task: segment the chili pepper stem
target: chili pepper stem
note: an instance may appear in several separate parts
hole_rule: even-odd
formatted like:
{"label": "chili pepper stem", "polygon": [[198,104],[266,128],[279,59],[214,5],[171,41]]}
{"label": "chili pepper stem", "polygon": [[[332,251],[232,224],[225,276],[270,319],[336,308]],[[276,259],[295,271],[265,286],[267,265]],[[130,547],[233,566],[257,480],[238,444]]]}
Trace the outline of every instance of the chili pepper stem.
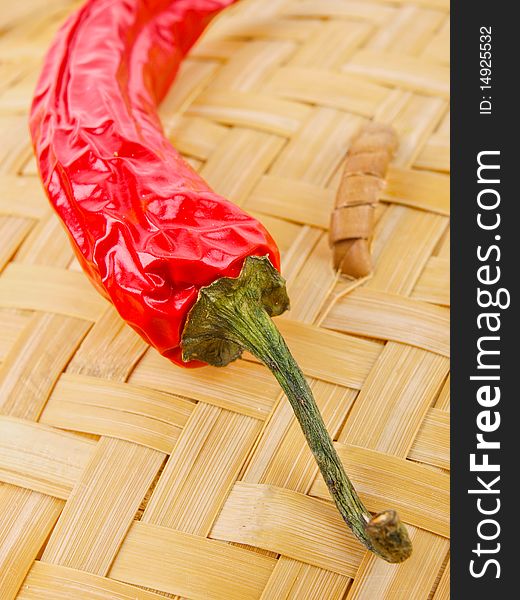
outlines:
{"label": "chili pepper stem", "polygon": [[188,316],[182,339],[183,360],[200,359],[217,366],[223,366],[240,355],[243,349],[250,351],[270,369],[288,398],[333,499],[340,513],[355,535],[368,549],[389,562],[401,562],[411,555],[411,544],[407,531],[395,511],[386,511],[372,517],[359,498],[342,465],[307,382],[281,335],[270,317],[279,314],[289,307],[284,281],[266,257],[248,257],[238,279],[222,278],[200,290],[198,300]]}

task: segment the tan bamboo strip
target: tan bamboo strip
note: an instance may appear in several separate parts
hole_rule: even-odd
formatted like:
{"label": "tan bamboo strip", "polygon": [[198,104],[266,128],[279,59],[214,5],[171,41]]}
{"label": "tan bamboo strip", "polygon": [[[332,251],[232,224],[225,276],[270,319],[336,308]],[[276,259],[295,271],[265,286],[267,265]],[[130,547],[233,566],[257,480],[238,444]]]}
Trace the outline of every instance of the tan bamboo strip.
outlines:
{"label": "tan bamboo strip", "polygon": [[[413,558],[394,567],[392,574],[388,566],[373,560],[366,554],[346,600],[367,600],[377,598],[386,598],[390,599],[402,597],[404,589],[407,598],[428,598],[430,591],[435,580],[436,574],[441,566],[447,550],[447,541],[437,536],[423,535],[421,531],[409,528],[410,535],[414,549]],[[362,573],[362,577],[358,576]]]}
{"label": "tan bamboo strip", "polygon": [[35,558],[59,516],[63,504],[62,500],[0,482],[0,509],[2,517],[0,521],[0,588],[3,600],[10,600],[14,598]]}
{"label": "tan bamboo strip", "polygon": [[351,60],[345,65],[344,69],[347,73],[363,76],[383,84],[396,85],[409,90],[425,94],[434,94],[443,98],[449,98],[449,68],[436,62],[410,56],[406,54],[402,54],[361,50],[353,56]]}
{"label": "tan bamboo strip", "polygon": [[292,491],[265,485],[237,482],[227,500],[211,532],[211,538],[255,545],[342,575],[353,577],[364,552],[362,547],[353,536],[331,503],[326,503]]}
{"label": "tan bamboo strip", "polygon": [[449,600],[450,596],[450,562],[448,561],[438,585],[432,600]]}
{"label": "tan bamboo strip", "polygon": [[432,171],[436,171],[450,173],[450,151],[449,136],[442,134],[433,134],[423,147],[420,153],[417,157],[414,163],[414,167],[421,169],[427,169]]}
{"label": "tan bamboo strip", "polygon": [[410,459],[449,470],[450,466],[450,443],[449,428],[450,418],[448,412],[434,407],[429,410],[425,417],[412,447],[408,455]]}
{"label": "tan bamboo strip", "polygon": [[[427,465],[420,465],[407,460],[357,446],[337,444],[336,448],[345,467],[367,507],[374,512],[381,512],[391,506],[397,510],[404,521],[445,537],[449,536],[449,475],[432,470]],[[312,489],[311,494],[325,499],[329,498],[328,490],[322,478],[319,475]]]}
{"label": "tan bamboo strip", "polygon": [[69,497],[71,489],[79,478],[94,450],[95,444],[74,434],[60,431],[28,421],[8,416],[0,416],[0,480],[5,482],[64,499]]}
{"label": "tan bamboo strip", "polygon": [[159,452],[120,440],[103,437],[95,444],[88,463],[73,489],[43,553],[42,560],[80,569],[105,576],[116,554],[142,498],[164,459],[164,455]]}
{"label": "tan bamboo strip", "polygon": [[336,17],[359,20],[364,19],[378,23],[388,22],[394,12],[393,8],[382,6],[378,3],[367,1],[361,2],[357,2],[338,0],[291,0],[287,10],[288,14],[298,16],[329,17]]}
{"label": "tan bamboo strip", "polygon": [[448,259],[432,256],[429,260],[411,295],[412,298],[444,306],[450,306],[450,285],[449,274],[450,264]]}
{"label": "tan bamboo strip", "polygon": [[448,65],[450,64],[450,19],[446,17],[444,24],[430,40],[423,52],[422,55],[426,58]]}
{"label": "tan bamboo strip", "polygon": [[130,376],[129,382],[135,385],[142,385],[174,394],[187,397],[232,411],[260,419],[265,419],[279,393],[279,387],[270,373],[264,366],[244,361],[238,361],[223,369],[212,367],[184,370],[173,365],[154,351],[148,351]]}
{"label": "tan bamboo strip", "polygon": [[23,241],[32,227],[32,221],[23,217],[5,216],[0,215],[0,238],[2,241],[2,245],[0,248],[0,272],[4,268]]}
{"label": "tan bamboo strip", "polygon": [[30,146],[29,142],[25,136],[20,136],[18,133],[26,127],[26,121],[25,116],[0,115],[0,129],[3,133],[2,138],[2,145],[0,149],[0,174],[12,174],[16,173],[26,157],[30,154]]}
{"label": "tan bamboo strip", "polygon": [[367,38],[372,31],[371,25],[365,22],[345,21],[324,21],[321,27],[316,28],[316,34],[307,36],[288,62],[289,66],[302,67],[315,67],[323,69],[337,69]]}
{"label": "tan bamboo strip", "polygon": [[146,388],[142,388],[93,377],[64,373],[59,380],[40,418],[40,422],[62,428],[115,437],[147,446],[169,454],[195,405],[190,401]]}
{"label": "tan bamboo strip", "polygon": [[264,132],[235,127],[227,134],[201,170],[201,174],[217,192],[229,198],[240,206],[244,201],[280,150],[283,144],[282,139]]}
{"label": "tan bamboo strip", "polygon": [[[276,560],[214,540],[210,540],[147,523],[134,522],[110,570],[111,578],[185,596],[195,600],[255,600],[260,596]],[[157,555],[161,557],[160,561],[156,560]],[[197,577],[193,577],[193,573],[197,573]]]}
{"label": "tan bamboo strip", "polygon": [[16,261],[28,264],[39,264],[66,268],[74,257],[73,251],[60,221],[54,214],[50,213],[43,218],[39,220],[16,255]]}
{"label": "tan bamboo strip", "polygon": [[[303,493],[307,493],[317,473],[317,466],[308,447],[304,444],[303,435],[287,401],[284,396],[273,414],[260,439],[242,480],[249,483],[257,482],[286,488]],[[334,437],[341,427],[343,418],[355,400],[356,394],[353,390],[315,380],[310,385],[330,435]]]}
{"label": "tan bamboo strip", "polygon": [[247,210],[248,213],[255,217],[264,224],[264,226],[268,229],[275,240],[280,250],[282,257],[286,253],[300,233],[301,227],[294,223],[264,214],[257,213],[256,211]]}
{"label": "tan bamboo strip", "polygon": [[378,343],[325,330],[309,324],[304,324],[281,317],[275,321],[278,328],[282,334],[303,372],[310,377],[359,389],[360,385],[365,379],[373,364],[381,352],[381,347]]}
{"label": "tan bamboo strip", "polygon": [[[294,53],[296,44],[288,39],[274,40],[254,39],[240,47],[221,68],[211,84],[212,90],[251,92],[260,89],[264,80]],[[300,105],[294,105],[295,118],[299,111],[306,109]],[[275,101],[273,107],[273,117],[277,113]],[[241,28],[240,32],[242,36],[247,35]],[[273,99],[265,98],[269,102],[273,102]],[[200,104],[198,99],[194,106]]]}
{"label": "tan bamboo strip", "polygon": [[374,269],[368,287],[398,294],[409,295],[416,283],[419,275],[426,265],[438,241],[446,230],[447,218],[400,206],[390,206],[375,225],[375,234],[376,238],[372,246]]}
{"label": "tan bamboo strip", "polygon": [[323,236],[322,232],[314,227],[305,226],[303,227],[298,227],[298,234],[289,248],[283,253],[282,260],[282,268],[287,286],[295,282],[299,274],[313,252],[317,244]]}
{"label": "tan bamboo strip", "polygon": [[42,218],[49,210],[47,202],[40,181],[36,179],[6,174],[0,175],[0,214],[37,219]]}
{"label": "tan bamboo strip", "polygon": [[74,569],[37,560],[32,566],[15,600],[69,600],[73,598],[77,600],[99,600],[99,598],[110,598],[110,600],[161,600],[164,596],[137,587],[128,585],[109,578],[97,576],[79,569]]}
{"label": "tan bamboo strip", "polygon": [[108,303],[86,280],[83,274],[51,267],[27,265],[19,263],[10,263],[0,277],[0,306],[36,310],[69,316],[92,321],[98,320]]}
{"label": "tan bamboo strip", "polygon": [[182,112],[208,83],[211,78],[215,73],[219,64],[215,61],[200,61],[188,59],[181,64],[175,86],[171,87],[159,108],[159,114],[166,128],[171,127],[171,122],[168,115],[176,115],[177,112]]}
{"label": "tan bamboo strip", "polygon": [[399,147],[393,161],[394,166],[410,167],[435,129],[439,121],[445,113],[448,104],[442,98],[413,94],[400,91],[397,97],[397,113],[392,105],[382,105],[381,110],[377,111],[374,117],[377,121],[390,123],[396,129],[399,139]]}
{"label": "tan bamboo strip", "polygon": [[388,174],[388,182],[382,193],[382,198],[389,201],[447,215],[449,214],[449,179],[446,175],[409,169],[403,169],[396,167],[391,167]]}
{"label": "tan bamboo strip", "polygon": [[361,334],[376,338],[393,340],[419,347],[445,356],[449,355],[449,323],[447,311],[443,308],[377,291],[357,288],[333,306],[323,322],[323,326],[334,330],[357,334]]}
{"label": "tan bamboo strip", "polygon": [[306,120],[311,109],[305,105],[275,98],[271,96],[257,93],[231,90],[218,90],[199,95],[195,103],[191,105],[188,114],[199,117],[207,117],[223,124],[244,127],[288,137],[299,129],[302,122]]}
{"label": "tan bamboo strip", "polygon": [[[341,435],[341,440],[355,439],[355,445],[372,448],[402,456],[406,456],[417,432],[446,376],[449,366],[448,359],[423,350],[400,344],[387,344],[367,379],[349,416]],[[387,424],[390,420],[400,435],[390,435]]]}
{"label": "tan bamboo strip", "polygon": [[[210,43],[215,43],[222,36],[235,36],[255,38],[274,40],[288,40],[298,42],[305,42],[314,33],[321,29],[322,24],[319,20],[305,19],[296,19],[286,18],[284,14],[274,1],[265,6],[266,12],[253,18],[235,18],[231,15],[227,18],[215,24],[213,28],[207,32],[205,37],[195,49],[195,55],[200,56],[206,49]],[[270,9],[274,9],[275,15],[269,15]],[[254,55],[250,58],[254,60]]]}
{"label": "tan bamboo strip", "polygon": [[[366,117],[373,116],[379,103],[384,101],[389,91],[386,87],[364,81],[360,78],[341,73],[324,71],[319,69],[296,67],[285,67],[278,69],[265,87],[266,91],[277,96],[303,102],[316,103],[321,105],[344,110]],[[349,94],[344,94],[347,89]]]}
{"label": "tan bamboo strip", "polygon": [[194,57],[215,60],[219,60],[223,61],[231,58],[244,47],[243,42],[235,40],[218,38],[213,39],[210,35],[203,36],[191,51],[191,56]]}
{"label": "tan bamboo strip", "polygon": [[440,393],[435,406],[438,409],[448,411],[450,410],[450,376],[448,376],[444,385]]}
{"label": "tan bamboo strip", "polygon": [[3,361],[10,351],[13,345],[17,340],[31,316],[31,313],[24,311],[20,311],[12,309],[8,309],[0,308],[0,361]]}
{"label": "tan bamboo strip", "polygon": [[375,51],[384,51],[404,53],[415,56],[420,54],[445,17],[445,12],[406,4],[396,11],[392,19],[377,31],[368,41],[366,48]]}
{"label": "tan bamboo strip", "polygon": [[206,160],[214,151],[229,129],[212,121],[197,117],[184,116],[176,122],[168,133],[170,138],[175,141],[175,145],[178,150],[184,154],[202,160]]}
{"label": "tan bamboo strip", "polygon": [[260,430],[260,422],[254,419],[226,411],[219,408],[199,403],[194,411],[165,467],[160,480],[154,490],[142,516],[142,522],[160,525],[193,534],[207,536],[215,519],[237,476],[239,470]]}
{"label": "tan bamboo strip", "polygon": [[319,598],[327,598],[327,600],[342,600],[352,579],[285,557],[278,560],[272,575],[263,591],[260,600],[313,600]]}
{"label": "tan bamboo strip", "polygon": [[326,300],[338,279],[338,274],[333,270],[330,258],[330,253],[326,236],[322,235],[305,262],[297,277],[289,279],[287,287],[291,300],[291,308],[286,314],[288,319],[305,323],[311,323],[315,321]]}
{"label": "tan bamboo strip", "polygon": [[141,337],[123,321],[112,306],[107,306],[107,308],[89,331],[89,335],[84,340],[67,367],[67,372],[72,373],[99,376],[118,381],[125,381],[131,371],[148,347]]}
{"label": "tan bamboo strip", "polygon": [[351,137],[357,130],[362,121],[351,115],[345,115],[342,111],[325,107],[315,107],[310,117],[297,134],[291,138],[280,154],[269,172],[272,175],[297,179],[317,185],[326,185],[344,157],[345,150]]}
{"label": "tan bamboo strip", "polygon": [[328,229],[328,213],[333,206],[334,192],[317,185],[295,179],[270,175],[262,178],[252,192],[244,206],[248,210],[259,210],[271,215],[282,217],[290,214],[291,219],[298,223],[309,225],[323,229]]}
{"label": "tan bamboo strip", "polygon": [[45,313],[34,313],[10,349],[0,369],[0,412],[25,419],[37,420],[46,402],[55,383],[77,348],[90,325],[87,321],[70,317]]}

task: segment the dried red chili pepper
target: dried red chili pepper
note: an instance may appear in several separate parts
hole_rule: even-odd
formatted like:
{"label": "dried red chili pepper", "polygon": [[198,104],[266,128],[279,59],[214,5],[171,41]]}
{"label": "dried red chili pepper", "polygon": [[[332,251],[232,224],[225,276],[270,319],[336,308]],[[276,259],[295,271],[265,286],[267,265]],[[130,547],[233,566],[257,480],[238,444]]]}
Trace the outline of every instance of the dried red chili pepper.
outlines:
{"label": "dried red chili pepper", "polygon": [[121,316],[161,353],[181,366],[225,365],[247,348],[270,368],[288,396],[340,512],[364,545],[392,563],[406,559],[412,549],[407,534],[392,510],[371,519],[344,472],[306,381],[270,318],[288,309],[284,282],[279,273],[279,251],[270,235],[259,222],[214,192],[180,156],[164,137],[156,108],[173,80],[180,62],[213,16],[234,0],[90,0],[61,28],[45,61],[31,109],[30,127],[40,172],[49,200],[64,224],[81,265],[100,292],[112,301]]}

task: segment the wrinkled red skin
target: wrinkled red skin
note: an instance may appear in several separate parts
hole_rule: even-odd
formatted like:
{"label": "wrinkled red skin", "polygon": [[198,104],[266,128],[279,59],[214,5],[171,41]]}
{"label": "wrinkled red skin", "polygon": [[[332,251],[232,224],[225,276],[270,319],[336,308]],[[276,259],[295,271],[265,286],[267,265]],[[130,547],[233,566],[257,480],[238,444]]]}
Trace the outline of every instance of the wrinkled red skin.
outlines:
{"label": "wrinkled red skin", "polygon": [[48,54],[36,90],[30,116],[30,128],[40,174],[50,201],[65,226],[81,265],[97,288],[113,303],[122,317],[147,341],[175,363],[185,366],[198,366],[204,363],[182,361],[179,343],[188,312],[197,299],[199,289],[224,276],[237,277],[247,255],[267,255],[278,270],[280,257],[275,242],[259,222],[213,191],[181,157],[164,136],[156,109],[169,87],[185,54],[198,38],[213,16],[235,0],[90,0],[61,28]]}

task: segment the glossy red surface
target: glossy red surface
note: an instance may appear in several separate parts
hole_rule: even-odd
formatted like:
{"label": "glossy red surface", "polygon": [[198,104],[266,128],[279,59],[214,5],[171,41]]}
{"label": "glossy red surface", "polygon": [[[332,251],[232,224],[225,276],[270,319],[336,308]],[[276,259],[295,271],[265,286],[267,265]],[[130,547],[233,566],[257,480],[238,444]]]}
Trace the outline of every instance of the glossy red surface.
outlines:
{"label": "glossy red surface", "polygon": [[213,191],[181,157],[164,136],[156,108],[172,82],[182,59],[213,16],[234,0],[90,0],[60,29],[48,54],[36,89],[30,117],[30,128],[40,172],[49,199],[65,226],[81,265],[100,292],[111,300],[122,317],[146,340],[171,360],[186,367],[201,364],[181,362],[179,343],[186,317],[201,287],[223,276],[237,276],[246,256],[267,254],[277,269],[280,255],[271,236],[259,222]]}

